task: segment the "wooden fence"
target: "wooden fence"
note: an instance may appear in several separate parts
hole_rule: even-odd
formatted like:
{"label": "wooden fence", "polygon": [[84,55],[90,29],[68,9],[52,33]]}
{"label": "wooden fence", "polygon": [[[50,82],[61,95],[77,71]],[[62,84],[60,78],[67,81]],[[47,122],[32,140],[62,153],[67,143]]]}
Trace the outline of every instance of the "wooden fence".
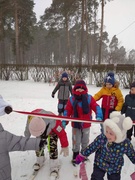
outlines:
{"label": "wooden fence", "polygon": [[[65,65],[26,65],[6,64],[1,64],[0,67],[0,79],[3,80],[17,80],[21,81],[33,79],[36,82],[40,81],[49,82],[51,78],[55,78],[56,81],[58,81],[60,73],[64,71],[67,71],[72,82],[75,80],[78,75],[78,70],[80,67],[77,63],[77,65],[69,65],[71,66]],[[125,88],[129,88],[130,83],[134,81],[135,79],[135,65],[133,64],[119,64],[115,65],[111,64],[103,64],[99,65],[91,65],[93,66],[83,65],[81,66],[81,77],[86,79],[89,81],[86,83],[95,84],[98,86],[101,86],[107,73],[107,72],[112,71],[115,73],[115,78],[119,81],[121,86]]]}

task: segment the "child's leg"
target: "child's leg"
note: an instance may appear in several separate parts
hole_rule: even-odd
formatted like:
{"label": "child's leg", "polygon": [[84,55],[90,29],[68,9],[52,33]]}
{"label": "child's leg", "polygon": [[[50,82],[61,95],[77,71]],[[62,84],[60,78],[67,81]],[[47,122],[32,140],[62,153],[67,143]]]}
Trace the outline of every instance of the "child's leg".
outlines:
{"label": "child's leg", "polygon": [[37,171],[38,171],[43,164],[45,160],[44,153],[44,149],[41,153],[41,151],[35,151],[37,159],[35,164],[34,165],[34,170]]}
{"label": "child's leg", "polygon": [[58,111],[59,115],[63,115],[64,104],[63,103],[64,100],[59,100],[58,105]]}
{"label": "child's leg", "polygon": [[133,125],[132,128],[127,131],[127,137],[130,141],[131,139],[131,138],[133,130]]}
{"label": "child's leg", "polygon": [[58,150],[57,146],[58,136],[54,133],[50,135],[49,138],[49,148],[50,162],[50,175],[54,176],[58,176],[58,173],[60,166],[58,158]]}
{"label": "child's leg", "polygon": [[81,138],[82,134],[81,135],[81,130],[77,128],[72,128],[72,145],[73,157],[72,162],[74,166],[75,162],[75,159],[78,154],[79,154],[81,142]]}
{"label": "child's leg", "polygon": [[82,134],[81,138],[83,139],[81,139],[82,149],[80,150],[84,150],[87,146],[89,144],[89,140],[90,128],[85,128],[83,129],[82,130]]}
{"label": "child's leg", "polygon": [[107,176],[108,180],[120,180],[121,178],[120,173],[116,173],[114,174],[110,174],[112,175],[107,174]]}
{"label": "child's leg", "polygon": [[93,172],[91,176],[91,180],[104,180],[104,176],[106,172],[99,168],[98,166],[94,165]]}
{"label": "child's leg", "polygon": [[57,159],[58,157],[58,150],[57,145],[58,137],[55,133],[51,133],[53,134],[49,135],[49,140],[48,144],[49,148],[49,153],[50,159]]}

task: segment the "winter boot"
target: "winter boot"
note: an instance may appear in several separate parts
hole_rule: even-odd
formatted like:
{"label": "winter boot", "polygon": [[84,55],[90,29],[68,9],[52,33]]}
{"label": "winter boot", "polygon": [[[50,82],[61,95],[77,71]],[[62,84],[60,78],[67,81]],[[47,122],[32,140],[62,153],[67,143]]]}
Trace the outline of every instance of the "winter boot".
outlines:
{"label": "winter boot", "polygon": [[58,159],[50,159],[50,176],[55,176],[57,179],[59,176],[59,174],[60,164]]}
{"label": "winter boot", "polygon": [[38,171],[40,168],[41,167],[43,166],[45,159],[45,157],[43,156],[39,156],[41,157],[37,157],[37,159],[36,164],[35,162],[33,169],[34,167],[34,171]]}
{"label": "winter boot", "polygon": [[73,158],[71,162],[72,162],[73,166],[76,166],[76,159],[75,161],[77,154],[78,156],[79,152],[73,152]]}

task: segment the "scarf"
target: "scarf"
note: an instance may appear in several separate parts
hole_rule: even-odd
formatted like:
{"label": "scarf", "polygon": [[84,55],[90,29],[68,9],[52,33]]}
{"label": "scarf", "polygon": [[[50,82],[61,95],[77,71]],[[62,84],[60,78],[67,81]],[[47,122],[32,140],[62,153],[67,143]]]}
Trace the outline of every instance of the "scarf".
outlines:
{"label": "scarf", "polygon": [[[89,106],[87,98],[87,94],[83,94],[79,93],[81,94],[79,95],[74,94],[75,100],[73,106],[74,113],[74,117],[78,117],[77,106],[77,105],[81,100],[82,102],[82,108],[83,114],[88,114],[89,112]],[[81,122],[74,122],[74,127],[80,129],[82,129],[83,125],[83,123]]]}

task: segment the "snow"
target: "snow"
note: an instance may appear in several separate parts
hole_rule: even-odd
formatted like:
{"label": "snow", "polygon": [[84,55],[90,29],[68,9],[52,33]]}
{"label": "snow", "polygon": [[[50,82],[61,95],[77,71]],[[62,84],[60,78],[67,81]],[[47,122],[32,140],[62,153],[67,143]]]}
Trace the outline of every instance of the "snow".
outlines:
{"label": "snow", "polygon": [[[15,81],[0,81],[1,93],[0,93],[3,97],[5,101],[6,101],[12,105],[14,110],[31,111],[37,108],[42,108],[53,112],[57,115],[57,93],[54,98],[51,97],[51,93],[54,88],[54,86],[47,83],[39,82],[35,82],[28,80],[30,81],[21,81],[23,82]],[[12,180],[29,180],[32,173],[32,167],[36,160],[35,151],[26,151],[24,152],[10,152],[10,156],[12,168]],[[5,130],[17,135],[23,135],[27,118],[27,116],[13,112],[11,114],[2,116],[0,118],[0,122],[3,126]],[[61,164],[60,175],[59,180],[79,180],[79,176],[78,178],[73,177],[74,168],[71,163],[72,155],[71,125],[70,127],[70,123],[66,128],[67,133],[69,142],[69,151],[70,153],[68,157],[64,157],[59,154],[59,159]],[[46,147],[45,153],[46,159],[45,164],[39,172],[35,180],[49,180],[49,155]],[[125,163],[122,170],[122,180],[130,180],[130,174],[134,172],[135,166],[131,163],[127,157],[123,157],[125,158]],[[92,142],[95,137],[100,133],[100,126],[97,124],[92,124],[90,136],[90,142]],[[87,173],[89,178],[89,180],[92,172],[93,166],[94,153],[89,156],[89,160],[86,164]],[[100,88],[93,85],[88,85],[89,94],[94,95]],[[128,94],[129,90],[125,89],[121,89],[124,96]],[[59,145],[59,153],[60,151],[60,143]],[[106,180],[106,176],[105,179]]]}

